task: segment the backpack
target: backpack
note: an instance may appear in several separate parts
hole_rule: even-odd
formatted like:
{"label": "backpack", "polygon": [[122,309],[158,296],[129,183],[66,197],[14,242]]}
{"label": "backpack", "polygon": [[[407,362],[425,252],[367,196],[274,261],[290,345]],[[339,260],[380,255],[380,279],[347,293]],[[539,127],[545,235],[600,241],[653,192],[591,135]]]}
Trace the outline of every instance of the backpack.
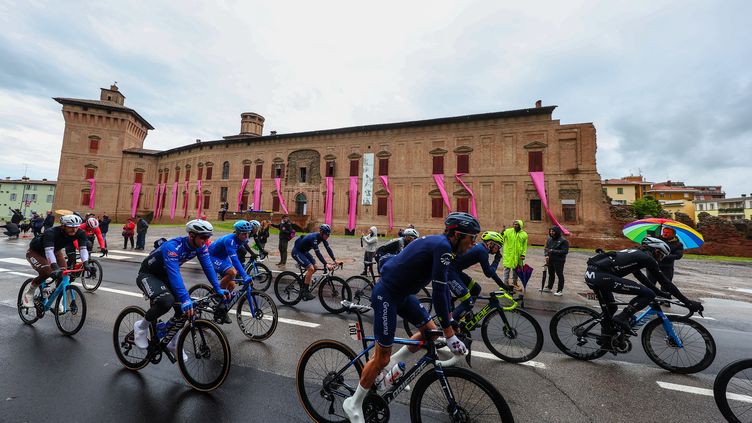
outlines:
{"label": "backpack", "polygon": [[609,270],[613,268],[614,259],[617,253],[616,251],[603,252],[602,249],[599,253],[592,257],[587,260],[587,265],[596,267],[603,270]]}

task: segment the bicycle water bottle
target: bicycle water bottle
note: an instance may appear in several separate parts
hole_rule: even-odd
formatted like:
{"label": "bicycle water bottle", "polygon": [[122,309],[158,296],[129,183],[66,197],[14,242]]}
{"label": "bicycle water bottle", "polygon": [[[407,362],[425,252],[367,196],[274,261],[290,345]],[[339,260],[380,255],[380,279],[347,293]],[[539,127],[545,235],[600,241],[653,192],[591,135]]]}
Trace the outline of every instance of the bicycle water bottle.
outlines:
{"label": "bicycle water bottle", "polygon": [[406,363],[401,361],[393,366],[388,372],[382,371],[376,381],[377,389],[388,389],[404,372],[406,368]]}
{"label": "bicycle water bottle", "polygon": [[159,339],[163,338],[166,332],[166,328],[167,324],[164,322],[160,320],[158,322],[156,327],[157,331],[157,339]]}

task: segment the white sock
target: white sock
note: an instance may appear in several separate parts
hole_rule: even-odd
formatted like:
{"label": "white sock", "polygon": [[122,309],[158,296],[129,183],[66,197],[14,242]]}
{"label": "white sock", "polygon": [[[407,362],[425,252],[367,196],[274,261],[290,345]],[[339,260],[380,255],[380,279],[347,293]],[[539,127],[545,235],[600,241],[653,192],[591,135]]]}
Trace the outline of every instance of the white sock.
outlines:
{"label": "white sock", "polygon": [[358,406],[358,410],[362,410],[362,405],[364,400],[366,396],[369,391],[369,389],[363,388],[359,383],[356,391],[353,395],[353,399],[354,403]]}
{"label": "white sock", "polygon": [[405,361],[413,352],[409,351],[407,344],[395,353],[391,355],[389,363],[385,369],[387,372],[391,370],[393,366],[401,361]]}

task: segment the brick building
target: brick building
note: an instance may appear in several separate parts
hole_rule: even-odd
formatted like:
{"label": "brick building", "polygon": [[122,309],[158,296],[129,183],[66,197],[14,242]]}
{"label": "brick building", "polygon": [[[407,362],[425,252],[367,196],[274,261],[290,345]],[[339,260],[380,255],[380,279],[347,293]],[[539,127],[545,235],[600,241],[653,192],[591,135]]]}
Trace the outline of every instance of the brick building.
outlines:
{"label": "brick building", "polygon": [[[543,243],[552,220],[545,208],[585,246],[618,236],[596,167],[596,131],[592,123],[562,124],[551,116],[556,106],[542,106],[539,100],[534,108],[452,117],[282,134],[263,135],[264,117],[254,113],[242,113],[240,133],[209,141],[200,141],[163,151],[144,149],[144,142],[151,125],[134,110],[125,106],[123,94],[114,85],[101,91],[100,100],[54,98],[61,104],[65,122],[55,207],[109,214],[120,221],[134,213],[147,216],[154,213],[158,222],[183,221],[204,214],[215,220],[222,201],[227,201],[232,211],[249,207],[282,213],[285,205],[291,214],[305,215],[312,225],[329,220],[338,234],[354,227],[356,233],[374,224],[387,233],[390,213],[393,220],[392,234],[411,222],[424,233],[437,232],[443,229],[443,218],[450,210],[475,212],[485,229],[500,229],[519,217],[524,220],[532,242]],[[545,180],[538,190],[529,172],[539,172]],[[94,209],[89,208],[92,187],[95,191]],[[330,217],[326,212],[327,202],[331,203]]]}

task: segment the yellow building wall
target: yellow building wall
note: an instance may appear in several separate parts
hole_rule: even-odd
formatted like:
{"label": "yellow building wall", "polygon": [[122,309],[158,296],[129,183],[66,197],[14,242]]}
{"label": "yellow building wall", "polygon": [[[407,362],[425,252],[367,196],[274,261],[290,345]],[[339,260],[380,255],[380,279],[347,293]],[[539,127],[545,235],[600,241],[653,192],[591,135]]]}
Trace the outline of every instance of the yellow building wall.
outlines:
{"label": "yellow building wall", "polygon": [[[607,195],[614,200],[624,201],[628,204],[632,204],[636,198],[636,191],[634,185],[625,185],[621,186],[617,185],[606,185]],[[618,194],[618,188],[623,188],[623,194]]]}

